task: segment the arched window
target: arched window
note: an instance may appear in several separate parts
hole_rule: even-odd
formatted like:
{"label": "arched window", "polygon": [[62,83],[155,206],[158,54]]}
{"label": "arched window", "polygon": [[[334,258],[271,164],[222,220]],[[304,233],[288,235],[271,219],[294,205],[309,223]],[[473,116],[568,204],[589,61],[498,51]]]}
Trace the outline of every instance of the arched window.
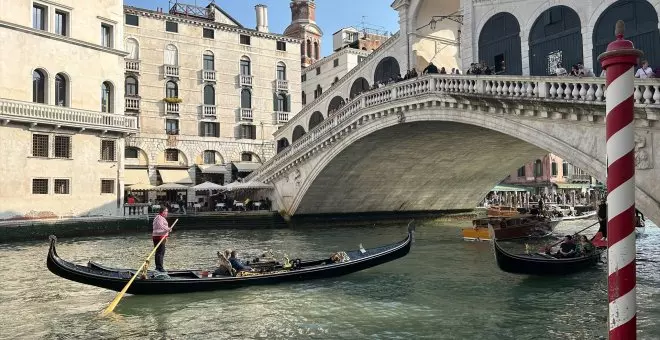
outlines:
{"label": "arched window", "polygon": [[538,158],[535,162],[534,167],[534,173],[535,177],[539,177],[543,176],[543,164],[541,160],[539,159]]}
{"label": "arched window", "polygon": [[212,71],[215,70],[214,65],[214,54],[210,51],[205,51],[203,55],[203,69],[208,71]]}
{"label": "arched window", "polygon": [[176,82],[169,80],[166,84],[166,97],[169,98],[178,98],[178,86]]}
{"label": "arched window", "polygon": [[204,85],[204,104],[207,105],[215,105],[215,92],[214,87],[210,85],[206,85],[205,87]]}
{"label": "arched window", "polygon": [[113,102],[113,96],[112,85],[108,82],[107,81],[102,83],[101,90],[101,112],[110,113],[112,113],[114,109],[112,104]]}
{"label": "arched window", "polygon": [[310,117],[308,125],[308,130],[312,131],[311,130],[318,125],[323,122],[324,118],[320,111],[315,111]]}
{"label": "arched window", "polygon": [[292,134],[292,140],[291,142],[293,143],[306,134],[306,132],[304,128],[301,126],[299,125],[295,127]]}
{"label": "arched window", "polygon": [[207,150],[203,152],[203,160],[204,164],[216,164],[216,152],[212,150]]}
{"label": "arched window", "polygon": [[138,82],[136,78],[132,76],[128,76],[125,80],[125,95],[128,96],[134,96],[138,95]]}
{"label": "arched window", "polygon": [[386,83],[392,79],[395,79],[400,73],[400,69],[398,61],[393,57],[388,56],[382,59],[378,64],[374,73],[374,83]]}
{"label": "arched window", "polygon": [[245,89],[245,88],[241,90],[241,108],[252,108],[251,101],[251,92],[249,89]]}
{"label": "arched window", "polygon": [[170,44],[166,46],[164,53],[164,64],[168,65],[177,66],[178,64],[178,51],[175,45]]}
{"label": "arched window", "polygon": [[277,141],[277,151],[278,153],[282,150],[286,148],[290,145],[288,139],[284,138],[281,138],[281,139]]}
{"label": "arched window", "polygon": [[303,90],[302,93],[302,105],[306,105],[306,94]]}
{"label": "arched window", "polygon": [[55,77],[55,105],[60,106],[69,106],[68,104],[67,95],[68,83],[65,75],[58,73]]}
{"label": "arched window", "polygon": [[341,108],[345,105],[345,100],[340,96],[335,96],[330,102],[328,108],[328,112],[327,110],[328,115],[335,112]]}
{"label": "arched window", "polygon": [[252,75],[251,74],[251,63],[250,59],[246,56],[243,56],[240,61],[240,74],[246,76]]}
{"label": "arched window", "polygon": [[[488,19],[479,33],[478,44],[479,60],[484,61],[489,65],[494,65],[497,71],[506,74],[522,74],[521,44],[520,33],[520,26],[515,16],[506,12],[501,12],[494,15]],[[538,56],[537,59],[548,60],[544,57]]]}
{"label": "arched window", "polygon": [[350,98],[353,98],[359,95],[364,92],[368,91],[370,87],[368,81],[364,78],[360,77],[354,81],[350,91]]}
{"label": "arched window", "polygon": [[319,58],[320,60],[320,46],[318,42],[314,42],[314,58],[318,60]]}
{"label": "arched window", "polygon": [[277,79],[280,80],[286,80],[286,67],[284,63],[280,62],[278,62],[277,67]]}
{"label": "arched window", "polygon": [[132,38],[128,38],[126,41],[126,50],[129,54],[125,57],[126,59],[137,60],[139,59],[139,46],[138,41]]}
{"label": "arched window", "polygon": [[306,56],[310,58],[312,58],[312,45],[311,40],[307,40],[307,51]]}
{"label": "arched window", "polygon": [[278,112],[289,112],[289,102],[288,97],[286,94],[282,93],[276,93],[275,96],[275,111]]}
{"label": "arched window", "polygon": [[319,83],[314,93],[314,97],[315,99],[319,97],[320,95],[321,97],[322,92],[322,88]]}
{"label": "arched window", "polygon": [[41,103],[46,104],[46,73],[42,70],[38,69],[33,71],[33,102],[37,103]]}

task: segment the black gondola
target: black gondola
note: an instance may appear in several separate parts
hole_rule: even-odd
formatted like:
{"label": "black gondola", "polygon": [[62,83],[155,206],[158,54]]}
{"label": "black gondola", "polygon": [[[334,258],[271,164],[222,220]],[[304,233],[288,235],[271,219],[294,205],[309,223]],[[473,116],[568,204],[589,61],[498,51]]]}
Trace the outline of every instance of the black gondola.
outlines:
{"label": "black gondola", "polygon": [[585,270],[595,265],[600,261],[602,250],[598,248],[590,255],[571,258],[555,258],[549,255],[541,253],[525,254],[512,254],[501,248],[497,240],[493,240],[493,246],[497,264],[500,269],[506,272],[520,274],[545,276],[554,275],[565,275]]}
{"label": "black gondola", "polygon": [[[352,273],[379,265],[405,256],[410,250],[413,237],[414,228],[409,228],[407,237],[399,242],[375,248],[357,250],[346,252],[348,259],[343,262],[334,262],[331,258],[314,261],[297,261],[292,269],[277,268],[273,271],[265,273],[249,273],[245,276],[238,276],[204,277],[202,270],[191,270],[169,271],[166,279],[157,278],[158,272],[148,271],[147,278],[137,278],[129,288],[127,293],[137,295],[170,294],[220,290],[255,285],[275,284],[290,281],[297,281],[335,277]],[[78,265],[64,260],[59,257],[56,250],[56,237],[51,236],[49,252],[47,258],[47,267],[52,273],[69,280],[116,291],[120,291],[135,273],[135,270],[109,268],[91,262],[86,266]]]}

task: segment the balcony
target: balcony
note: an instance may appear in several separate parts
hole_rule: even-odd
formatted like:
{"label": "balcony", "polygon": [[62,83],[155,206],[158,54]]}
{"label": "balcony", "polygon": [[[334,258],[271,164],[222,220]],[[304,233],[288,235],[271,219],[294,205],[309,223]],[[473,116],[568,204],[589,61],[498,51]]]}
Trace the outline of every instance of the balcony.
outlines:
{"label": "balcony", "polygon": [[279,112],[275,112],[276,120],[276,124],[284,124],[288,122],[289,118],[289,112],[277,111]]}
{"label": "balcony", "polygon": [[179,66],[169,65],[163,65],[164,77],[166,78],[170,77],[177,78],[179,77]]}
{"label": "balcony", "polygon": [[177,114],[177,116],[180,112],[180,104],[178,103],[173,103],[165,102],[166,115],[167,114]]}
{"label": "balcony", "polygon": [[140,98],[138,97],[125,97],[125,110],[128,111],[135,111],[139,112],[140,110]]}
{"label": "balcony", "polygon": [[18,122],[72,127],[84,129],[92,129],[102,131],[129,132],[137,132],[137,121],[136,117],[130,117],[122,115],[75,109],[65,107],[48,105],[4,99],[0,99],[0,118],[5,124],[13,121]]}
{"label": "balcony", "polygon": [[208,105],[204,104],[206,105],[202,105],[202,116],[206,118],[215,118],[216,116],[217,107],[214,105]]}
{"label": "balcony", "polygon": [[252,120],[253,118],[253,109],[251,108],[241,108],[240,111],[240,119],[243,120]]}
{"label": "balcony", "polygon": [[214,70],[202,70],[202,80],[208,82],[215,82],[216,80],[216,71]]}
{"label": "balcony", "polygon": [[125,62],[125,71],[127,71],[139,73],[140,71],[140,61],[138,60],[130,59],[126,59]]}
{"label": "balcony", "polygon": [[179,135],[179,130],[177,129],[167,129],[165,130],[166,134],[167,135]]}
{"label": "balcony", "polygon": [[240,82],[240,86],[252,87],[253,83],[253,77],[250,75],[239,75]]}
{"label": "balcony", "polygon": [[276,80],[276,91],[288,91],[289,89],[288,80],[278,80],[280,79]]}

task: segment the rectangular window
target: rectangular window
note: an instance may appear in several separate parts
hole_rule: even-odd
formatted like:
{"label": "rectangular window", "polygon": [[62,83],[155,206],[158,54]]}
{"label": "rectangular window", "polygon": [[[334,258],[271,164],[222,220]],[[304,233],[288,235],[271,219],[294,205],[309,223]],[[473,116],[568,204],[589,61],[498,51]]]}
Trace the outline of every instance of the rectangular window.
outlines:
{"label": "rectangular window", "polygon": [[316,75],[320,75],[321,73],[321,67],[317,67],[316,70]]}
{"label": "rectangular window", "polygon": [[565,162],[563,162],[562,165],[563,175],[564,177],[568,177],[570,176],[569,171],[569,163]]}
{"label": "rectangular window", "polygon": [[204,54],[203,57],[203,69],[211,71],[214,70],[214,55],[206,54]]}
{"label": "rectangular window", "polygon": [[49,136],[41,134],[33,134],[32,149],[32,157],[49,157]]}
{"label": "rectangular window", "polygon": [[176,149],[166,149],[165,152],[165,160],[168,162],[177,162],[178,160],[178,155],[179,151]]}
{"label": "rectangular window", "polygon": [[138,149],[136,148],[131,147],[129,148],[125,148],[125,158],[130,159],[137,159],[138,157]]}
{"label": "rectangular window", "polygon": [[169,21],[166,21],[166,31],[169,32],[178,33],[178,23]]}
{"label": "rectangular window", "polygon": [[301,82],[305,82],[306,80],[306,74],[302,74],[304,75],[301,75]]}
{"label": "rectangular window", "polygon": [[251,44],[250,39],[251,37],[248,35],[240,35],[240,44],[246,45],[250,45]]}
{"label": "rectangular window", "polygon": [[251,162],[252,160],[252,154],[248,153],[242,153],[241,156],[241,161]]}
{"label": "rectangular window", "polygon": [[286,51],[286,42],[278,41],[276,44],[276,49],[280,51]]}
{"label": "rectangular window", "polygon": [[551,165],[551,175],[553,176],[557,176],[558,172],[557,162],[556,164],[556,162],[552,162]]}
{"label": "rectangular window", "polygon": [[47,179],[33,179],[32,182],[32,194],[48,194],[49,190],[48,189],[48,184],[49,180]]}
{"label": "rectangular window", "polygon": [[104,194],[114,194],[115,182],[116,181],[108,179],[105,179],[101,180],[101,193]]}
{"label": "rectangular window", "polygon": [[116,156],[115,141],[113,140],[102,140],[101,143],[101,160],[106,161],[114,161],[116,160]]}
{"label": "rectangular window", "polygon": [[247,124],[245,125],[241,125],[240,128],[240,138],[243,139],[252,139],[252,140],[256,139],[256,126],[254,125]]}
{"label": "rectangular window", "polygon": [[179,133],[179,120],[175,119],[166,119],[166,134],[171,135],[178,135]]}
{"label": "rectangular window", "polygon": [[105,47],[110,48],[112,47],[112,26],[105,24],[101,24],[101,45]]}
{"label": "rectangular window", "polygon": [[520,177],[524,177],[526,176],[525,171],[525,166],[522,166],[522,167],[518,169],[518,171],[517,176]]}
{"label": "rectangular window", "polygon": [[34,4],[36,5],[33,5],[33,27],[34,29],[43,30],[47,30],[46,27],[46,18],[47,8],[43,6]]}
{"label": "rectangular window", "polygon": [[55,179],[54,182],[54,193],[57,194],[70,194],[70,183],[69,179]]}
{"label": "rectangular window", "polygon": [[206,38],[210,39],[214,39],[214,31],[213,29],[205,28],[203,30],[203,37]]}
{"label": "rectangular window", "polygon": [[71,158],[71,137],[67,136],[55,136],[54,145],[54,158]]}
{"label": "rectangular window", "polygon": [[204,151],[204,157],[203,155],[204,160],[204,164],[215,164],[215,152],[213,151]]}
{"label": "rectangular window", "polygon": [[339,65],[339,59],[335,59],[333,62],[333,67],[338,67]]}
{"label": "rectangular window", "polygon": [[136,15],[126,14],[125,17],[125,24],[128,25],[135,26],[139,26],[139,17]]}
{"label": "rectangular window", "polygon": [[219,123],[211,122],[202,122],[200,128],[200,136],[205,137],[219,137]]}
{"label": "rectangular window", "polygon": [[67,36],[68,34],[68,15],[66,12],[60,11],[56,11],[55,14],[55,33],[63,36]]}

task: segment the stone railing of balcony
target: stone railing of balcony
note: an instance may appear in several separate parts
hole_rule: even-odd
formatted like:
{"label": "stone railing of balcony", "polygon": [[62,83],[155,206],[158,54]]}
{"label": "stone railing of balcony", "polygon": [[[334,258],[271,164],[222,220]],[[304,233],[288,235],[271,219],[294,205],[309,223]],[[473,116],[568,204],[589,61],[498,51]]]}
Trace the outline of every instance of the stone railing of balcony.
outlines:
{"label": "stone railing of balcony", "polygon": [[202,70],[202,79],[203,81],[214,82],[216,81],[216,71],[214,70]]}
{"label": "stone railing of balcony", "polygon": [[133,117],[115,114],[75,109],[65,107],[48,105],[4,99],[0,99],[0,120],[7,122],[13,121],[20,122],[53,125],[59,125],[69,127],[92,129],[102,131],[131,132],[137,132],[137,118]]}
{"label": "stone railing of balcony", "polygon": [[165,104],[166,114],[179,114],[180,110],[180,104],[178,103],[172,103],[164,102]]}
{"label": "stone railing of balcony", "polygon": [[280,79],[276,80],[276,90],[279,91],[288,91],[289,87],[288,80],[278,80]]}
{"label": "stone railing of balcony", "polygon": [[140,98],[138,97],[125,97],[125,110],[129,111],[139,111],[140,109]]}
{"label": "stone railing of balcony", "polygon": [[171,65],[163,65],[164,75],[166,78],[169,77],[174,77],[178,78],[179,76],[179,66]]}
{"label": "stone railing of balcony", "polygon": [[140,60],[130,59],[126,59],[125,62],[125,70],[128,71],[139,73],[140,71]]}
{"label": "stone railing of balcony", "polygon": [[283,124],[287,122],[288,122],[290,113],[289,112],[277,111],[275,113],[276,120],[276,124]]}
{"label": "stone railing of balcony", "polygon": [[253,84],[253,76],[249,75],[239,75],[239,78],[240,86],[246,86],[251,87]]}
{"label": "stone railing of balcony", "polygon": [[216,117],[217,108],[216,105],[209,105],[206,104],[202,105],[202,116],[205,117]]}
{"label": "stone railing of balcony", "polygon": [[[364,109],[394,102],[399,99],[412,98],[427,94],[441,94],[488,99],[507,100],[518,102],[533,101],[537,103],[544,103],[556,111],[558,103],[568,108],[584,106],[588,111],[594,110],[593,105],[605,105],[605,78],[572,78],[516,76],[482,76],[433,74],[395,83],[363,93],[351,100],[295,142],[264,163],[262,167],[246,178],[248,180],[266,171],[277,168],[284,164],[289,157],[294,157],[298,151],[308,147],[315,141],[321,139],[327,132],[341,128],[346,121]],[[634,85],[635,107],[646,108],[646,120],[656,120],[660,119],[660,79],[636,79]],[[275,140],[282,138],[285,130],[281,128],[275,133]],[[313,110],[305,107],[304,111]],[[287,125],[292,124],[291,119]]]}
{"label": "stone railing of balcony", "polygon": [[243,120],[253,120],[253,109],[251,108],[240,108],[240,119]]}

